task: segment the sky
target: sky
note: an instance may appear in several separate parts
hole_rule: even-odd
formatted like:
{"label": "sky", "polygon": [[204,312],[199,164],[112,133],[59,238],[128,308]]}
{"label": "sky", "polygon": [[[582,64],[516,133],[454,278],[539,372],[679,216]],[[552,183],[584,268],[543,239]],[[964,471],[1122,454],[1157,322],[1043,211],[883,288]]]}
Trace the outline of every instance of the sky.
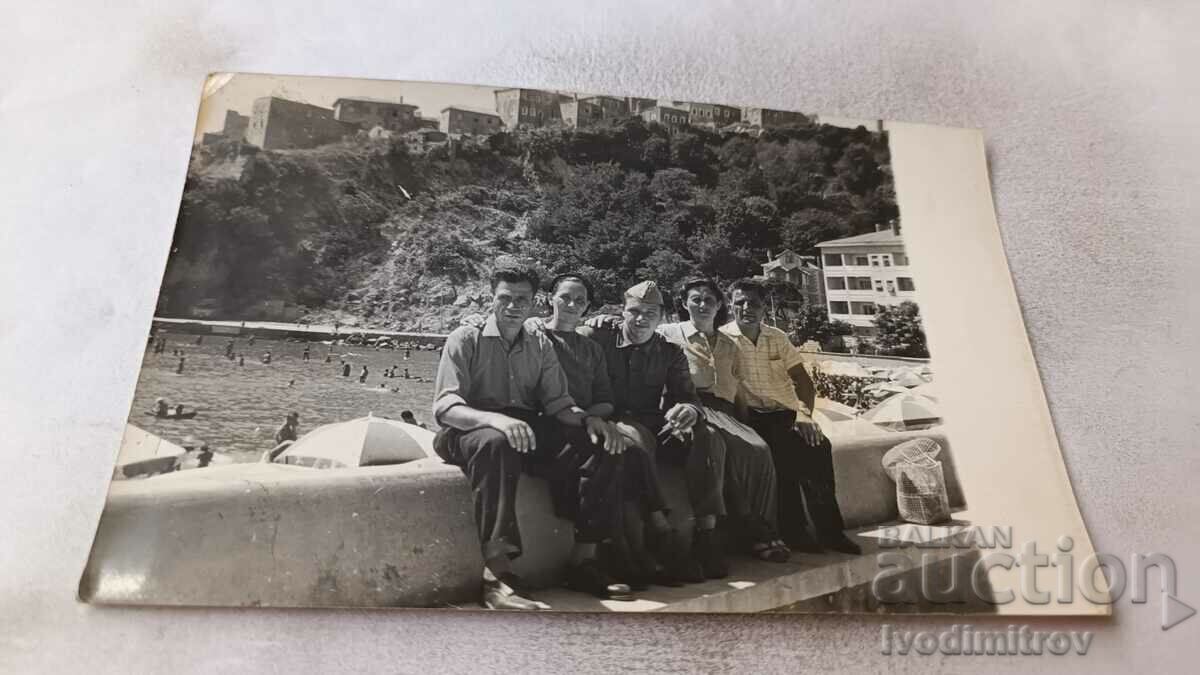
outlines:
{"label": "sky", "polygon": [[254,99],[266,96],[275,96],[330,108],[337,98],[358,96],[394,100],[402,98],[405,103],[419,106],[421,116],[429,118],[438,118],[442,109],[450,104],[494,112],[494,87],[486,87],[422,82],[399,82],[383,80],[239,74],[233,76],[215,75],[206,85],[207,94],[204,98],[200,110],[195,135],[197,139],[205,132],[216,132],[222,129],[226,110],[234,110],[244,115],[250,115]]}

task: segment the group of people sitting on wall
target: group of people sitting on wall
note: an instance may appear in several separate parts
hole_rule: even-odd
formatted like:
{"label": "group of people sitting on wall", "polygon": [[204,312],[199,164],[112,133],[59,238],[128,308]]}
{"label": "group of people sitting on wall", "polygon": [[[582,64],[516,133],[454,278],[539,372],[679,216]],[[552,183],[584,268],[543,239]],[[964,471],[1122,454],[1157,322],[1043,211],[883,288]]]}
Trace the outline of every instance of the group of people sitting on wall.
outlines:
{"label": "group of people sitting on wall", "polygon": [[[524,550],[516,509],[517,486],[523,472],[547,478],[556,514],[573,522],[575,540],[565,577],[568,588],[610,600],[628,600],[651,584],[673,586],[726,577],[731,552],[782,564],[795,552],[861,552],[846,535],[836,500],[830,443],[811,418],[815,392],[798,350],[781,330],[763,324],[765,288],[752,278],[736,281],[726,292],[710,278],[687,279],[673,294],[678,323],[665,323],[664,295],[653,281],[642,281],[625,291],[622,316],[585,318],[595,297],[587,277],[562,273],[552,280],[550,317],[531,319],[540,278],[527,267],[498,269],[491,279],[493,303],[483,327],[461,326],[448,336],[437,371],[434,415],[440,427],[434,449],[446,462],[459,466],[470,482],[484,567],[481,603],[487,608],[518,610],[547,609],[510,565]],[[674,507],[664,495],[658,472],[659,459],[682,466],[694,525],[690,538],[673,527],[668,515]]]}

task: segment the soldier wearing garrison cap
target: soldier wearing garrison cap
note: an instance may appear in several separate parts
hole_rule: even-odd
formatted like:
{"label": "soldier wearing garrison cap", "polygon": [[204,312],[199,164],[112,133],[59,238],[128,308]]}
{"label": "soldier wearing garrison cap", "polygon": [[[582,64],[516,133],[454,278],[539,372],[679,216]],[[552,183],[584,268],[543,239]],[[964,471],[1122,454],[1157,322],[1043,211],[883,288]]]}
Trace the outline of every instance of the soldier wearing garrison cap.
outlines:
{"label": "soldier wearing garrison cap", "polygon": [[[726,514],[724,495],[725,446],[703,424],[704,415],[683,350],[655,332],[663,317],[664,296],[654,281],[643,281],[625,290],[622,321],[613,327],[596,321],[578,330],[602,344],[611,382],[617,425],[630,439],[632,445],[642,449],[652,458],[658,455],[683,464],[696,527],[690,554],[682,554],[679,534],[671,530],[662,511],[662,498],[631,507],[626,513],[648,514],[646,546],[642,548],[635,525],[627,531],[635,569],[655,575],[656,564],[665,566],[667,574],[676,580],[693,582],[728,574],[711,535],[718,517]],[[657,482],[651,461],[647,481]]]}

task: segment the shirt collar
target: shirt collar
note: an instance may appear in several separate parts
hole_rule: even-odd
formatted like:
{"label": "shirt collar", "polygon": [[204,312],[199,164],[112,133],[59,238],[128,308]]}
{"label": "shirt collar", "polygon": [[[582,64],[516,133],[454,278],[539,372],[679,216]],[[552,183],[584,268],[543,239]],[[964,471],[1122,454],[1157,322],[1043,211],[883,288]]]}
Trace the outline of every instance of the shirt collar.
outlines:
{"label": "shirt collar", "polygon": [[693,336],[699,332],[695,325],[690,321],[684,321],[679,324],[685,338],[690,340]]}
{"label": "shirt collar", "polygon": [[640,345],[633,343],[627,339],[623,328],[617,330],[616,348],[621,349],[639,346],[649,346],[657,339],[661,339],[661,336],[657,332],[653,332],[648,340]]}
{"label": "shirt collar", "polygon": [[744,337],[740,329],[739,325],[736,321],[732,321],[719,328],[719,331],[734,337]]}
{"label": "shirt collar", "polygon": [[[482,337],[494,337],[503,340],[503,337],[499,331],[497,322],[494,314],[489,314],[481,333]],[[512,342],[512,346],[518,346],[524,343],[528,337],[528,332],[523,325],[522,327]]]}
{"label": "shirt collar", "polygon": [[500,333],[498,329],[498,325],[494,314],[489,314],[482,331],[482,335],[486,337],[500,337]]}
{"label": "shirt collar", "polygon": [[767,328],[766,324],[760,324],[759,340],[755,341],[741,331],[740,326],[736,321],[731,321],[719,329],[720,332],[723,332],[736,340],[743,339],[756,345],[766,338],[767,332],[765,329]]}

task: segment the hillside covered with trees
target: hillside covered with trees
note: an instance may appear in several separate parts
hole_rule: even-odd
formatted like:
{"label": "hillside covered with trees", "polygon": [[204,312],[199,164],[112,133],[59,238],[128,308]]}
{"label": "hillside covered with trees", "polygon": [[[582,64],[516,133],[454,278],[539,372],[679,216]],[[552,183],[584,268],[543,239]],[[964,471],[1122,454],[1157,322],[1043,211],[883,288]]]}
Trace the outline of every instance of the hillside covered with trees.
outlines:
{"label": "hillside covered with trees", "polygon": [[875,224],[897,217],[886,136],[857,129],[817,126],[749,133],[718,133],[689,127],[675,132],[631,118],[585,129],[542,128],[439,143],[423,143],[412,137],[355,140],[308,150],[266,151],[233,141],[195,148],[158,310],[168,316],[187,316],[200,304],[218,318],[256,319],[264,301],[282,301],[302,306],[310,319],[404,330],[445,331],[482,307],[487,295],[487,277],[498,259],[512,255],[534,262],[548,275],[571,268],[594,277],[602,301],[617,302],[621,289],[641,278],[653,278],[666,288],[693,270],[727,281],[759,272],[768,252],[786,248],[813,255],[815,242],[872,231]]}

